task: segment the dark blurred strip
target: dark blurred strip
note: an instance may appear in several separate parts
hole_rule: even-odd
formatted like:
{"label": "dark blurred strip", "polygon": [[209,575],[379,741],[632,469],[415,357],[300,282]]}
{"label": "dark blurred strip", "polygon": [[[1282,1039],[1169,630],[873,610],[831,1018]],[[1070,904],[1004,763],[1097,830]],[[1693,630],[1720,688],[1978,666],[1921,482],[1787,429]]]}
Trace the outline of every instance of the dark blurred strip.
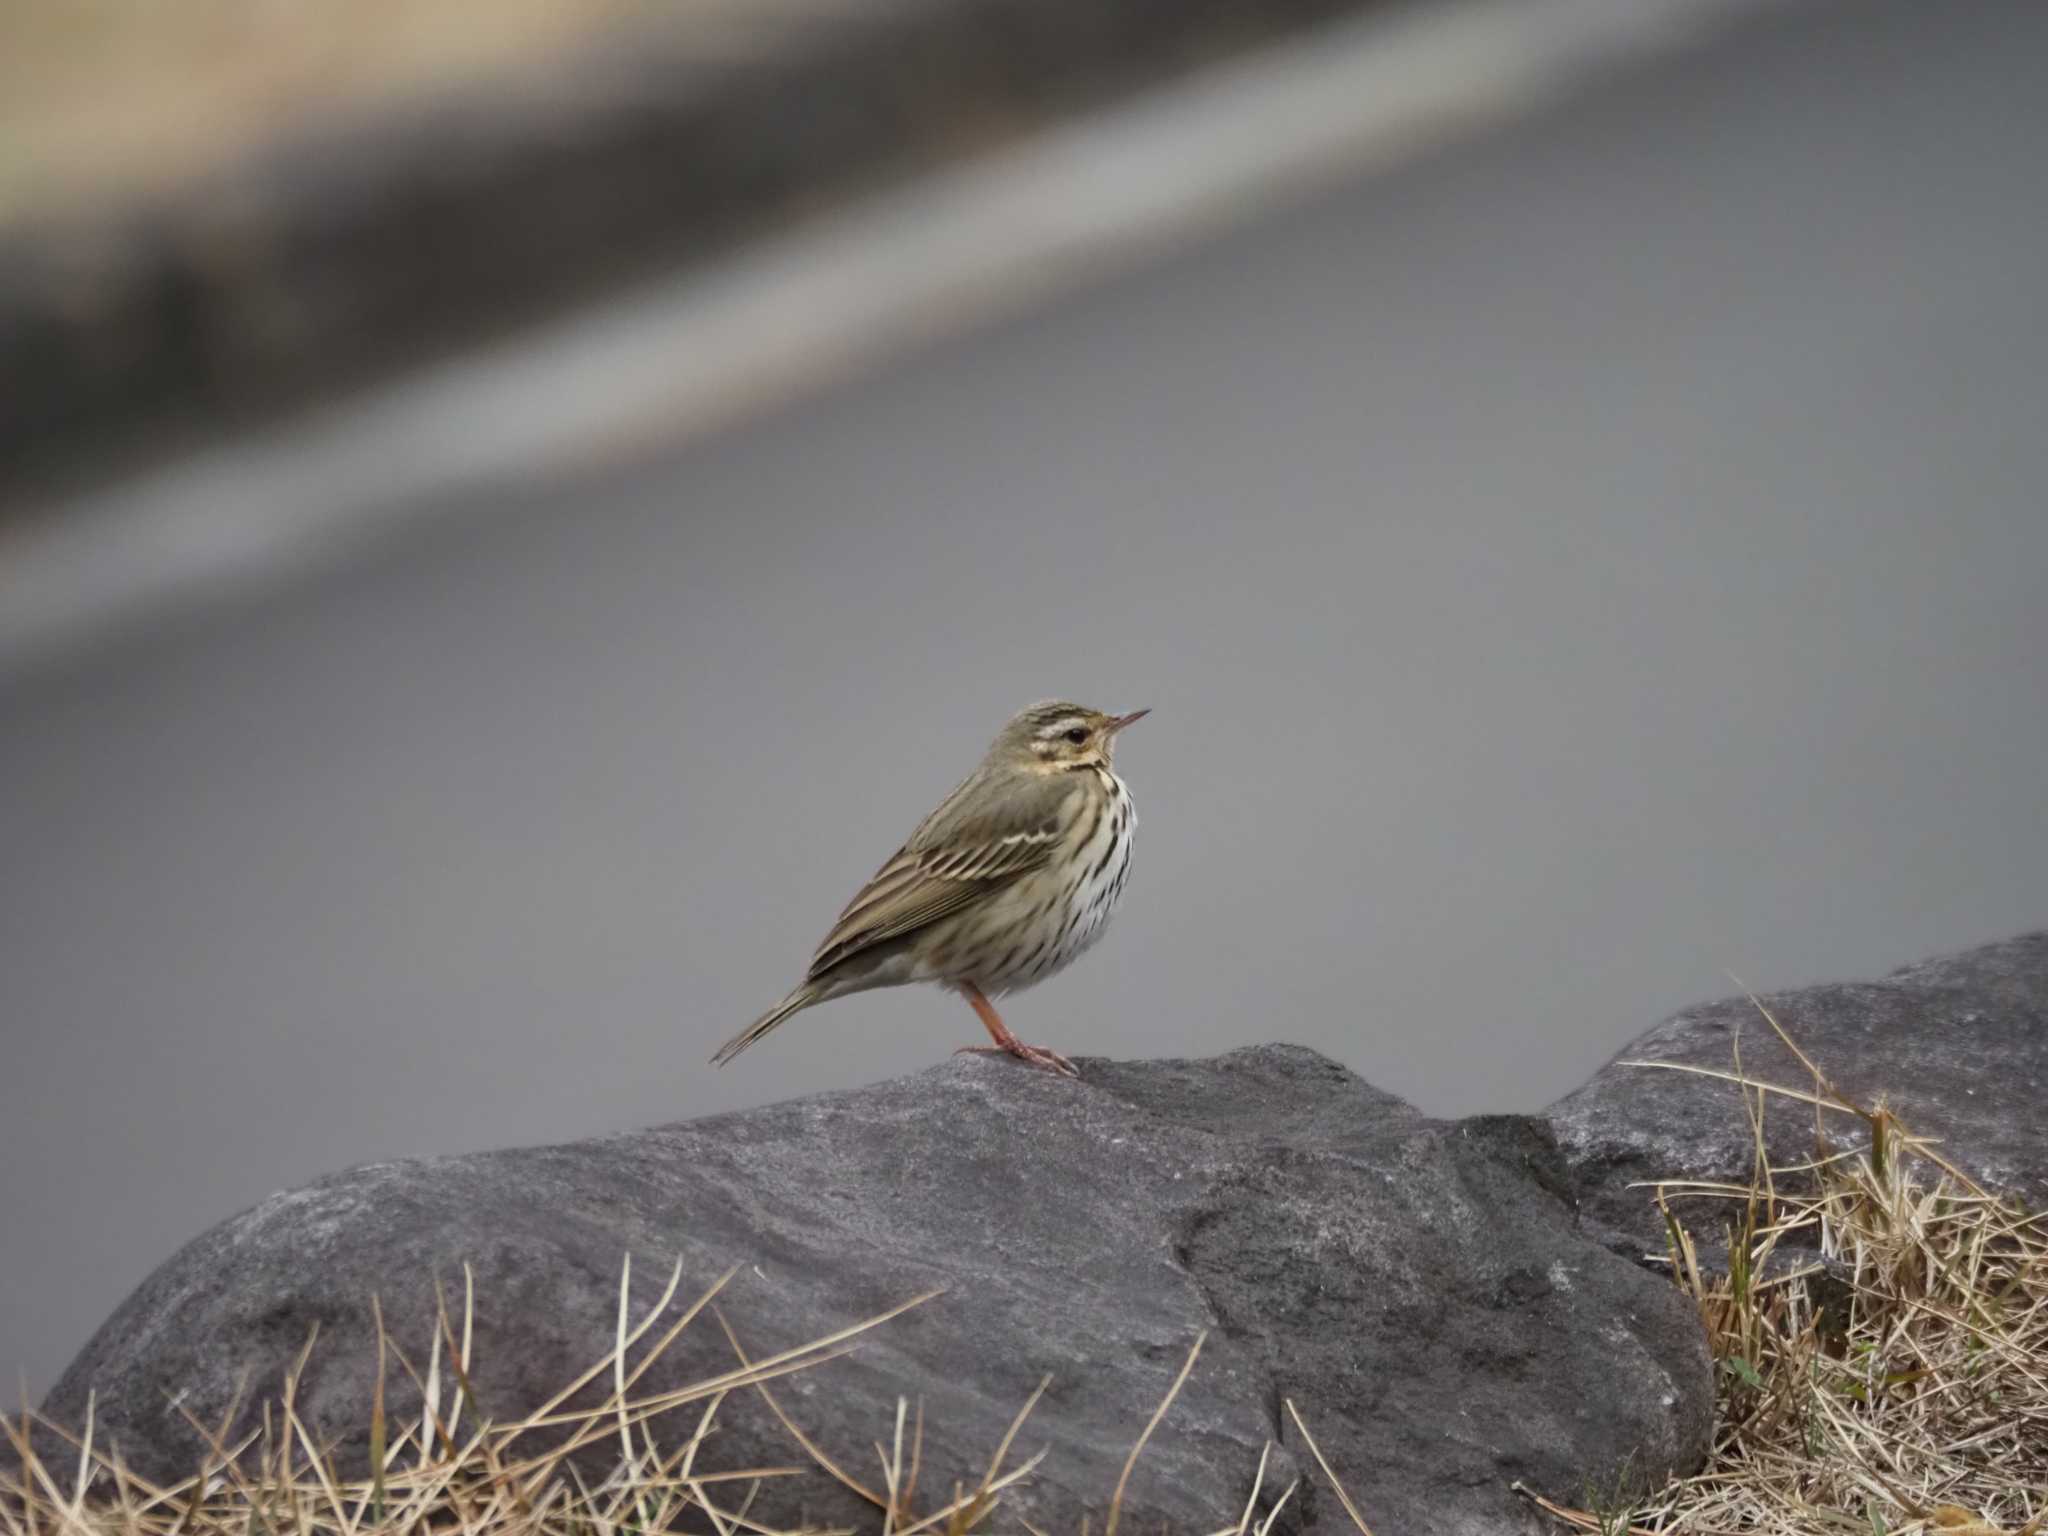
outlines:
{"label": "dark blurred strip", "polygon": [[384,374],[626,278],[702,257],[850,190],[879,184],[1213,58],[1381,0],[820,0],[799,6],[761,0],[752,40],[699,25],[690,6],[657,7],[569,56],[535,60],[528,75],[446,93],[336,129],[286,139],[178,193],[120,208],[83,225],[0,228],[0,505],[132,463],[145,450],[245,426],[335,387]]}
{"label": "dark blurred strip", "polygon": [[[0,523],[0,677],[130,630],[148,618],[327,562],[483,485],[526,481],[669,446],[866,366],[900,348],[1031,302],[1332,180],[1399,163],[1452,137],[1502,123],[1610,68],[1667,51],[1757,7],[1758,0],[1445,0],[1428,6],[1374,7],[1193,73],[1177,85],[1059,126],[669,275],[484,347],[474,347],[289,420],[226,435],[145,473],[41,503]],[[252,352],[245,381],[263,376],[264,356]]]}

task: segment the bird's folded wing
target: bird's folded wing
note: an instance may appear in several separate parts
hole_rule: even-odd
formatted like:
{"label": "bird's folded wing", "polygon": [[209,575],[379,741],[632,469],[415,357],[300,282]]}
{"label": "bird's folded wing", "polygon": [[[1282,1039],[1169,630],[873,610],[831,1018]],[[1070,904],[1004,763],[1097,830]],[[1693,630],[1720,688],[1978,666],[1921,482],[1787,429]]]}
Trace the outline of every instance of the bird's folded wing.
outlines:
{"label": "bird's folded wing", "polygon": [[1061,836],[1056,827],[1047,825],[967,842],[905,848],[885,864],[849,904],[818,949],[808,972],[813,980],[856,954],[927,926],[1048,862]]}

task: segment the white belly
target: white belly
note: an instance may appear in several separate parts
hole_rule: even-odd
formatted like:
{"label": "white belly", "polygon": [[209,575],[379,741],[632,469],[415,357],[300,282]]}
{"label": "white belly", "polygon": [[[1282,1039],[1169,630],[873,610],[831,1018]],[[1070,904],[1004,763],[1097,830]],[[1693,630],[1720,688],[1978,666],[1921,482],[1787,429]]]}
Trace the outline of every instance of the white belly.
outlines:
{"label": "white belly", "polygon": [[1129,793],[1119,779],[1112,782],[1112,804],[1078,854],[1061,875],[1058,896],[1047,915],[1043,943],[1020,957],[1015,969],[995,981],[995,985],[1010,992],[1039,982],[1066,967],[1100,939],[1122,895],[1129,873],[1136,813]]}

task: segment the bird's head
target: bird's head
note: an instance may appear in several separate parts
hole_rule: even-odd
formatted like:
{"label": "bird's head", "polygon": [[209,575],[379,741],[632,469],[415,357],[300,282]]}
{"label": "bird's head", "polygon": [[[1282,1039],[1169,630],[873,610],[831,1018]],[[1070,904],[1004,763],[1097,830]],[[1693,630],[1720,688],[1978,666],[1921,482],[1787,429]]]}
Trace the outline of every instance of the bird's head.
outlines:
{"label": "bird's head", "polygon": [[1043,772],[1110,763],[1116,738],[1121,731],[1150,712],[1146,708],[1117,716],[1063,701],[1048,701],[1025,708],[1007,723],[991,747],[990,757],[1009,766]]}

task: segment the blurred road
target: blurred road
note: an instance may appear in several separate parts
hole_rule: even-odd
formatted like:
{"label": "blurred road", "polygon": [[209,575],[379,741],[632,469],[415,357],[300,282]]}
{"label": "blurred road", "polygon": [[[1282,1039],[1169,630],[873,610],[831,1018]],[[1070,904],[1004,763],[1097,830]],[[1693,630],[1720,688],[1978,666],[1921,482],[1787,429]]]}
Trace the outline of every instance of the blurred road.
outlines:
{"label": "blurred road", "polygon": [[10,1066],[0,1090],[1,1360],[44,1385],[92,1325],[176,1242],[272,1189],[354,1161],[599,1132],[908,1071],[975,1037],[966,1008],[938,994],[871,994],[803,1016],[719,1075],[702,1065],[713,1046],[783,991],[839,905],[1022,702],[1052,694],[1155,712],[1120,753],[1142,812],[1133,884],[1112,935],[1082,965],[1008,1008],[1019,1032],[1078,1054],[1196,1054],[1272,1037],[1312,1043],[1434,1112],[1540,1108],[1658,1016],[1700,996],[1854,974],[2048,922],[2047,218],[2038,148],[2048,141],[2048,8],[1885,3],[1791,8],[1703,53],[1613,82],[1508,134],[1358,184],[710,442],[459,514],[404,548],[0,694],[0,973]]}

